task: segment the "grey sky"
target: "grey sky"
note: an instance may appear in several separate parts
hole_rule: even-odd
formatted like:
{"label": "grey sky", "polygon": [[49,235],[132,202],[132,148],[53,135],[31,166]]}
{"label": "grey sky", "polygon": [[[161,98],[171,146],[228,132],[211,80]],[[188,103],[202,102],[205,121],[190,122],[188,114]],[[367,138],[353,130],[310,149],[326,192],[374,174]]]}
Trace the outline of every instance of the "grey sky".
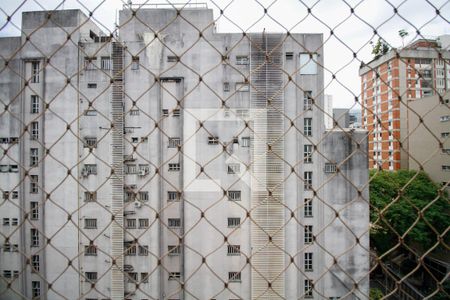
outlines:
{"label": "grey sky", "polygon": [[[395,47],[401,46],[402,42],[397,31],[404,28],[411,34],[405,39],[405,43],[418,37],[416,33],[416,27],[424,37],[434,37],[444,34],[450,34],[450,1],[442,0],[427,1],[423,0],[411,0],[407,1],[393,0],[389,1],[381,0],[325,0],[316,1],[302,0],[238,0],[180,1],[171,1],[172,2],[207,3],[208,7],[214,9],[218,31],[223,32],[261,31],[278,32],[288,31],[304,33],[324,33],[325,67],[330,71],[325,71],[325,93],[334,96],[334,107],[351,107],[354,103],[354,95],[360,95],[360,80],[358,74],[360,61],[353,59],[353,52],[358,52],[358,58],[367,61],[371,59],[369,40],[374,40],[373,27],[390,44]],[[21,11],[63,8],[79,8],[85,11],[94,10],[94,19],[103,26],[105,32],[113,30],[116,13],[128,1],[114,0],[69,0],[65,1],[57,0],[3,0],[0,6],[2,12],[0,18],[1,25],[0,36],[20,35]],[[162,0],[152,1],[139,0],[132,3],[137,4],[145,3],[149,4],[170,2]],[[6,24],[6,16],[14,13],[11,23]],[[398,15],[394,14],[393,6],[398,7]],[[331,73],[336,73],[337,80],[332,80]],[[224,17],[219,14],[219,9],[224,9]],[[264,15],[264,7],[268,8],[268,14]],[[350,14],[350,7],[354,7],[354,14]],[[334,35],[330,36],[330,28],[333,28]],[[440,10],[440,16],[436,15],[436,8]],[[311,14],[308,14],[307,7],[311,7]]]}

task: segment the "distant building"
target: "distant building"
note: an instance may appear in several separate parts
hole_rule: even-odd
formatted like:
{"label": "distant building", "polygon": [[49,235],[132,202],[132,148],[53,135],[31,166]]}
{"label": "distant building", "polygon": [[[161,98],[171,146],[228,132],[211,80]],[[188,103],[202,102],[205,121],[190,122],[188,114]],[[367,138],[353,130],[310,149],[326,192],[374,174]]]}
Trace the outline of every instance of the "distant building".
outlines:
{"label": "distant building", "polygon": [[410,154],[409,159],[409,165],[410,169],[420,170],[422,165],[425,172],[430,175],[431,179],[436,182],[445,185],[449,188],[450,182],[450,91],[442,97],[437,95],[409,101],[409,106],[414,113],[410,114],[408,121],[409,149]]}
{"label": "distant building", "polygon": [[350,123],[349,110],[350,109],[344,108],[333,108],[333,121],[338,124],[335,127],[339,126],[341,128],[349,128]]}
{"label": "distant building", "polygon": [[349,127],[352,128],[361,128],[362,126],[361,119],[362,121],[361,114],[361,109],[351,109],[349,112]]}
{"label": "distant building", "polygon": [[0,80],[0,133],[2,154],[0,161],[0,185],[4,201],[1,206],[0,269],[2,278],[27,299],[152,299],[300,299],[304,298],[363,299],[369,294],[369,222],[367,148],[366,131],[338,131],[326,134],[322,110],[324,81],[322,34],[303,34],[227,33],[215,32],[213,10],[194,4],[186,8],[121,10],[118,38],[105,37],[96,25],[79,10],[26,12],[22,19],[22,37],[0,38],[1,67]]}
{"label": "distant building", "polygon": [[413,100],[436,95],[442,95],[450,88],[450,51],[446,46],[448,42],[448,36],[443,36],[435,40],[420,39],[402,49],[392,50],[368,63],[361,65],[359,73],[361,77],[362,113],[362,126],[369,131],[369,166],[392,170],[403,168],[407,169],[409,165],[408,118],[415,113],[407,105]]}

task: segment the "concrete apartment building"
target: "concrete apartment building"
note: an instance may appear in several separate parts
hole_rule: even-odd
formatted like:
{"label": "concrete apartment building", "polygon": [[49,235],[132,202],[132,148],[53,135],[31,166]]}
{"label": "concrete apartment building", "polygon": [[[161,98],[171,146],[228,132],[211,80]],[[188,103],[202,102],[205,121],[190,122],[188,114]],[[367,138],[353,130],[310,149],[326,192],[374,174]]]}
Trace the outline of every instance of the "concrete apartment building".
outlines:
{"label": "concrete apartment building", "polygon": [[420,170],[422,166],[424,171],[429,174],[432,180],[450,188],[450,99],[450,93],[446,92],[443,97],[437,95],[415,100],[409,102],[411,109],[417,113],[412,115],[408,120],[409,144],[410,148],[409,169]]}
{"label": "concrete apartment building", "polygon": [[0,115],[0,138],[3,154],[0,158],[0,187],[4,197],[0,207],[0,298],[19,298],[12,289],[27,298],[54,299],[269,299],[283,298],[346,299],[367,299],[369,291],[369,225],[367,145],[365,130],[325,132],[323,115],[316,105],[323,107],[323,68],[322,36],[318,34],[220,33],[215,31],[213,11],[202,6],[193,6],[178,12],[174,9],[121,10],[118,37],[104,36],[96,25],[79,10],[23,13],[21,37],[1,38],[0,98],[4,106]]}
{"label": "concrete apartment building", "polygon": [[360,67],[362,112],[362,126],[369,131],[369,165],[371,169],[377,166],[387,170],[408,169],[410,160],[408,154],[412,151],[410,142],[408,138],[408,127],[409,119],[415,114],[409,105],[415,100],[437,95],[442,95],[450,89],[450,54],[448,36],[443,36],[435,40],[428,40],[420,39],[401,49],[392,50],[385,54]]}

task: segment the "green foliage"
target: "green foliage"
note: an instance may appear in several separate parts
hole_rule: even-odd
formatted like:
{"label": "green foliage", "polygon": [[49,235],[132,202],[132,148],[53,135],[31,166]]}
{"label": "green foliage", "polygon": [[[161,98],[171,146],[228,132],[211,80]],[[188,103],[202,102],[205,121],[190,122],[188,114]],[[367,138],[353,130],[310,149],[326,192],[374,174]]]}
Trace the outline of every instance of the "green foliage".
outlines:
{"label": "green foliage", "polygon": [[370,291],[369,299],[372,300],[379,300],[384,296],[382,292],[379,288],[371,288]]}
{"label": "green foliage", "polygon": [[[371,209],[370,216],[372,225],[371,232],[371,240],[372,246],[376,248],[379,253],[384,253],[399,242],[398,235],[402,235],[407,231],[409,232],[404,239],[405,243],[419,250],[424,250],[428,249],[438,241],[438,235],[431,229],[433,228],[441,235],[450,225],[450,218],[448,218],[450,210],[450,205],[448,196],[445,193],[438,197],[439,193],[439,186],[432,182],[428,176],[423,172],[401,170],[393,172],[389,171],[381,171],[371,170],[370,195]],[[437,198],[437,200],[421,214],[420,211]]]}
{"label": "green foliage", "polygon": [[[372,54],[377,58],[387,53],[390,49],[389,45],[382,39],[380,37],[375,44],[373,46],[372,50]],[[373,44],[372,41],[371,43]]]}

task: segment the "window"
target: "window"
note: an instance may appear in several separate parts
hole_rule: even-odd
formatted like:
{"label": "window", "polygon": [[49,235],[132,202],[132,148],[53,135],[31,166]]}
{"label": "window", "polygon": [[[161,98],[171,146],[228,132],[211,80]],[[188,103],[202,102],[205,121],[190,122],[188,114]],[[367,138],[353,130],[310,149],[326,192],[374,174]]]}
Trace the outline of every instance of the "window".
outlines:
{"label": "window", "polygon": [[35,272],[39,272],[40,266],[40,256],[38,255],[32,255],[31,257],[31,261],[32,271]]}
{"label": "window", "polygon": [[9,166],[7,165],[0,165],[0,171],[1,173],[5,173],[9,172]]}
{"label": "window", "polygon": [[177,62],[178,60],[177,56],[171,55],[169,56],[167,56],[167,62]]}
{"label": "window", "polygon": [[149,276],[147,272],[142,272],[141,275],[141,283],[148,283],[149,277]]}
{"label": "window", "polygon": [[30,193],[38,193],[38,175],[30,175]]}
{"label": "window", "polygon": [[135,256],[136,254],[136,245],[132,242],[126,242],[124,243],[125,255],[131,256]]}
{"label": "window", "polygon": [[312,188],[312,173],[311,171],[308,171],[304,172],[304,189],[307,190],[311,190]]}
{"label": "window", "polygon": [[18,166],[19,165],[9,165],[9,172],[13,173],[17,173],[19,171]]}
{"label": "window", "polygon": [[97,247],[93,245],[87,245],[89,246],[85,246],[85,248],[84,255],[87,256],[97,256]]}
{"label": "window", "polygon": [[31,229],[30,230],[30,246],[33,247],[39,247],[39,242],[40,244],[39,237],[39,233],[37,229],[33,228]]}
{"label": "window", "polygon": [[450,115],[445,115],[447,116],[441,116],[440,118],[440,122],[445,122],[450,121]]}
{"label": "window", "polygon": [[228,191],[228,197],[230,201],[240,201],[241,199],[241,191]]}
{"label": "window", "polygon": [[175,137],[173,138],[169,138],[169,146],[167,147],[172,148],[177,148],[180,144],[180,139],[179,137]]}
{"label": "window", "polygon": [[303,75],[316,75],[317,73],[317,54],[304,53],[300,53],[300,74]]}
{"label": "window", "polygon": [[240,164],[238,163],[230,163],[229,165],[228,163],[227,169],[228,174],[239,174],[240,172]]}
{"label": "window", "polygon": [[139,191],[138,193],[138,197],[140,201],[145,202],[147,202],[149,199],[149,195],[148,191]]}
{"label": "window", "polygon": [[229,282],[240,282],[241,280],[241,273],[239,272],[228,272],[228,276]]}
{"label": "window", "polygon": [[39,158],[38,155],[38,148],[30,148],[30,167],[32,167],[37,166]]}
{"label": "window", "polygon": [[442,171],[449,172],[450,172],[450,165],[442,165]]}
{"label": "window", "polygon": [[313,296],[313,281],[309,279],[305,279],[304,282],[304,290],[305,298],[312,298]]}
{"label": "window", "polygon": [[229,256],[233,256],[240,255],[240,245],[227,245],[227,255]]}
{"label": "window", "polygon": [[304,253],[304,265],[305,271],[312,271],[313,269],[313,253],[311,252],[308,252]]}
{"label": "window", "polygon": [[217,145],[219,142],[219,138],[216,136],[212,136],[208,137],[208,144],[211,145]]}
{"label": "window", "polygon": [[18,218],[12,218],[11,221],[11,225],[13,226],[17,226],[18,224]]}
{"label": "window", "polygon": [[239,227],[240,225],[240,218],[232,217],[231,217],[227,219],[228,221],[228,227],[231,228]]}
{"label": "window", "polygon": [[10,270],[4,270],[3,273],[3,277],[7,278],[11,278],[12,276],[12,271]]}
{"label": "window", "polygon": [[139,59],[139,57],[137,56],[133,56],[132,59],[131,66],[131,70],[138,70],[140,66]]}
{"label": "window", "polygon": [[87,281],[91,283],[95,283],[97,280],[97,272],[85,272],[85,276]]}
{"label": "window", "polygon": [[305,225],[304,230],[304,242],[305,244],[309,244],[313,243],[314,239],[313,234],[313,225]]}
{"label": "window", "polygon": [[130,115],[133,116],[138,116],[140,114],[140,110],[138,109],[131,109],[130,111]]}
{"label": "window", "polygon": [[97,165],[95,164],[85,164],[82,171],[83,175],[87,176],[90,175],[97,175]]}
{"label": "window", "polygon": [[97,84],[95,83],[88,83],[87,86],[88,89],[93,89],[97,88]]}
{"label": "window", "polygon": [[38,202],[34,201],[31,201],[30,204],[30,218],[33,220],[38,220],[39,218],[39,206]]}
{"label": "window", "polygon": [[142,246],[140,246],[138,247],[139,251],[139,255],[142,256],[148,256],[149,251],[148,250],[148,246],[146,245]]}
{"label": "window", "polygon": [[312,163],[312,152],[313,146],[311,145],[304,145],[304,162],[307,163]]}
{"label": "window", "polygon": [[313,217],[313,203],[311,198],[306,198],[308,199],[304,199],[304,217]]}
{"label": "window", "polygon": [[171,228],[179,228],[181,226],[181,222],[180,218],[169,218],[168,221],[168,226]]}
{"label": "window", "polygon": [[305,118],[304,121],[304,135],[307,136],[312,136],[312,118]]}
{"label": "window", "polygon": [[104,70],[110,70],[111,68],[111,61],[110,57],[101,57],[101,69]]}
{"label": "window", "polygon": [[327,173],[336,173],[337,169],[337,165],[334,163],[325,163],[324,172]]}
{"label": "window", "polygon": [[39,107],[40,109],[39,101],[39,97],[36,95],[31,95],[30,109],[30,113],[33,114],[39,113]]}
{"label": "window", "polygon": [[242,139],[241,137],[242,147],[250,147],[250,137],[242,137]]}
{"label": "window", "polygon": [[92,218],[88,218],[86,219],[85,220],[85,224],[84,228],[89,229],[96,229],[97,227],[97,219]]}
{"label": "window", "polygon": [[131,283],[136,283],[138,279],[138,273],[136,272],[128,272],[126,273],[127,281]]}
{"label": "window", "polygon": [[134,201],[136,196],[136,194],[134,192],[130,191],[126,191],[125,194],[125,200],[123,201],[127,202]]}
{"label": "window", "polygon": [[450,132],[442,132],[441,135],[442,138],[446,138],[450,136]]}
{"label": "window", "polygon": [[86,70],[95,70],[95,63],[97,59],[96,57],[85,57],[84,60],[84,65]]}
{"label": "window", "polygon": [[5,226],[9,226],[10,224],[10,219],[8,218],[3,218],[3,225]]}
{"label": "window", "polygon": [[84,201],[87,202],[93,202],[97,200],[97,192],[95,191],[85,191],[84,194]]}
{"label": "window", "polygon": [[137,165],[135,164],[125,164],[124,167],[124,173],[127,174],[136,174],[137,172]]}
{"label": "window", "polygon": [[31,82],[34,83],[39,83],[40,69],[40,62],[38,61],[33,61],[31,64]]}
{"label": "window", "polygon": [[169,163],[168,166],[168,171],[180,171],[180,164],[178,163]]}
{"label": "window", "polygon": [[149,224],[149,219],[145,218],[141,219],[139,219],[139,228],[148,228]]}
{"label": "window", "polygon": [[236,56],[236,65],[247,65],[249,64],[249,60],[248,56],[244,55],[240,55]]}
{"label": "window", "polygon": [[34,281],[30,282],[32,283],[32,290],[31,294],[33,298],[41,297],[40,296],[41,292],[41,288],[40,281]]}
{"label": "window", "polygon": [[179,193],[175,191],[168,191],[168,201],[178,201],[179,199]]}
{"label": "window", "polygon": [[132,229],[136,228],[136,219],[126,219],[126,228]]}
{"label": "window", "polygon": [[85,137],[84,140],[84,148],[96,148],[97,146],[97,138],[95,137]]}
{"label": "window", "polygon": [[169,114],[169,113],[168,109],[162,109],[162,115],[164,116],[168,116]]}
{"label": "window", "polygon": [[180,279],[181,277],[180,272],[170,272],[169,275],[168,280],[173,280]]}
{"label": "window", "polygon": [[294,54],[293,52],[286,52],[285,55],[285,59],[288,60],[293,60]]}
{"label": "window", "polygon": [[236,83],[236,91],[239,92],[249,92],[250,88],[250,85],[246,83]]}
{"label": "window", "polygon": [[168,248],[168,255],[171,256],[176,256],[180,255],[181,251],[181,247],[178,245],[174,246],[176,245],[169,245]]}
{"label": "window", "polygon": [[230,90],[230,83],[228,82],[224,82],[223,85],[223,91],[225,92],[229,92]]}
{"label": "window", "polygon": [[312,109],[313,101],[312,95],[312,91],[304,91],[304,110],[310,110]]}
{"label": "window", "polygon": [[31,122],[31,133],[30,131],[31,139],[33,140],[37,140],[39,137],[39,123],[35,121],[36,122]]}

